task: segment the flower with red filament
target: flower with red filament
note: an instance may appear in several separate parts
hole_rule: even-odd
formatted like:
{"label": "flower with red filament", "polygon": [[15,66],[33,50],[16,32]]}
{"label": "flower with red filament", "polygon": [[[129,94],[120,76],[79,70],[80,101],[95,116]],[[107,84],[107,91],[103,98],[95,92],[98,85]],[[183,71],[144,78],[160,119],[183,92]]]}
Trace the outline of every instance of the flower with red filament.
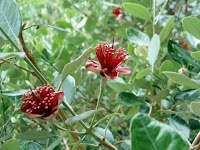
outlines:
{"label": "flower with red filament", "polygon": [[132,73],[130,72],[132,71],[128,68],[119,66],[127,60],[127,59],[124,58],[129,54],[125,54],[125,49],[120,47],[118,51],[117,49],[117,46],[113,47],[113,46],[111,47],[108,43],[105,45],[101,45],[101,43],[99,43],[99,45],[93,49],[96,49],[96,55],[100,63],[100,66],[99,63],[91,59],[87,60],[86,65],[86,69],[93,72],[97,72],[101,74],[104,77],[106,77],[110,79],[114,79],[117,78],[118,75],[123,75]]}
{"label": "flower with red filament", "polygon": [[55,116],[58,111],[58,106],[62,103],[64,95],[65,94],[61,91],[57,92],[54,92],[51,88],[49,84],[47,84],[47,86],[42,87],[38,87],[37,86],[36,91],[34,94],[33,90],[27,92],[27,94],[23,94],[23,98],[20,99],[23,101],[23,104],[21,108],[21,111],[27,114],[31,117],[39,117],[42,119],[49,119]]}
{"label": "flower with red filament", "polygon": [[119,7],[115,7],[112,11],[113,16],[116,17],[117,20],[121,20],[123,15],[123,13],[120,7],[118,6]]}
{"label": "flower with red filament", "polygon": [[185,48],[185,50],[189,50],[190,48],[189,44],[183,39],[181,39],[180,41],[179,39],[179,44]]}

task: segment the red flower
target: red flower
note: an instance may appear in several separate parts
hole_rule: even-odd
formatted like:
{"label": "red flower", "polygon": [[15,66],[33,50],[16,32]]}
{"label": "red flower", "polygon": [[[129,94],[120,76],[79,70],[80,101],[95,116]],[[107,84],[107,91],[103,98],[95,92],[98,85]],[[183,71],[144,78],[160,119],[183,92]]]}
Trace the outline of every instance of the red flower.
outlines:
{"label": "red flower", "polygon": [[49,119],[55,116],[55,115],[58,111],[58,106],[62,103],[64,95],[64,94],[62,91],[58,92],[54,92],[51,88],[49,84],[47,84],[47,86],[42,87],[38,87],[36,88],[36,92],[35,94],[32,90],[27,92],[29,94],[23,94],[23,98],[20,99],[23,100],[23,104],[21,108],[21,111],[27,114],[31,117],[39,117],[42,119]]}
{"label": "red flower", "polygon": [[115,7],[112,11],[113,16],[117,18],[117,20],[121,20],[123,15],[123,13],[120,7]]}
{"label": "red flower", "polygon": [[182,40],[179,40],[179,44],[185,48],[185,50],[189,50],[190,48],[189,44],[187,42],[186,43],[184,39],[180,39]]}
{"label": "red flower", "polygon": [[125,59],[125,57],[129,54],[125,54],[125,49],[120,47],[119,50],[115,50],[117,49],[117,46],[113,47],[110,47],[108,43],[105,45],[101,45],[101,43],[99,43],[99,44],[96,48],[95,46],[96,51],[96,55],[101,65],[100,67],[99,63],[93,60],[87,60],[86,65],[86,69],[93,72],[97,72],[101,74],[101,75],[110,79],[114,79],[117,78],[118,75],[123,75],[132,73],[130,72],[132,71],[128,68],[122,67],[120,65],[128,59]]}

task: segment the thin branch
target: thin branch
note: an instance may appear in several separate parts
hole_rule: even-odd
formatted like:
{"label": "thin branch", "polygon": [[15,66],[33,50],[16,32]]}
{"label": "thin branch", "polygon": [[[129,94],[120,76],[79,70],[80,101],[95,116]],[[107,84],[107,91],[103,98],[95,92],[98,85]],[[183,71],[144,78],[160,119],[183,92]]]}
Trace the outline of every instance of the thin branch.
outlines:
{"label": "thin branch", "polygon": [[198,141],[199,141],[200,137],[200,130],[197,135],[191,145],[190,144],[190,149],[195,146]]}
{"label": "thin branch", "polygon": [[27,69],[16,64],[7,60],[8,59],[0,59],[1,61],[6,62],[13,65],[17,67],[30,73],[34,76],[35,76],[37,75],[33,72]]}
{"label": "thin branch", "polygon": [[22,47],[26,55],[36,68],[41,72],[32,54],[31,54],[26,46],[23,36],[22,32],[26,24],[26,21],[22,26],[22,30],[19,36],[19,39]]}
{"label": "thin branch", "polygon": [[[66,122],[64,121],[68,119],[68,118],[65,113],[64,110],[60,109],[59,110],[59,115],[60,115],[63,122]],[[70,133],[75,143],[79,141],[80,139],[78,135],[71,133]],[[82,145],[81,144],[78,148],[78,150],[86,150],[84,146]],[[70,127],[70,125],[66,125],[65,123],[65,126],[68,130]],[[75,131],[73,129],[70,130]]]}

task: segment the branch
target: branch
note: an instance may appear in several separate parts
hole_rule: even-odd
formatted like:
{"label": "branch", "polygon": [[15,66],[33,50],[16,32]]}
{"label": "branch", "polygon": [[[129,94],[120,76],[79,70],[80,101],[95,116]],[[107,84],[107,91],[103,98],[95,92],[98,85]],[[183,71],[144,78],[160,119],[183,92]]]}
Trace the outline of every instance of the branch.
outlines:
{"label": "branch", "polygon": [[198,141],[199,141],[200,137],[200,130],[197,135],[191,145],[190,144],[190,149],[195,146]]}
{"label": "branch", "polygon": [[26,55],[36,68],[41,72],[32,54],[31,54],[26,46],[26,44],[25,44],[22,32],[26,24],[26,21],[22,26],[22,30],[19,36],[19,39],[22,47]]}
{"label": "branch", "polygon": [[[61,117],[63,122],[66,122],[64,121],[68,119],[68,118],[65,113],[64,110],[60,109],[59,110],[59,114]],[[70,133],[75,143],[79,141],[80,139],[78,135],[71,133]],[[82,145],[81,144],[78,148],[78,150],[86,150],[84,146]],[[68,130],[70,127],[70,125],[66,125],[65,123],[65,126]],[[70,129],[73,131],[74,131],[74,129]]]}
{"label": "branch", "polygon": [[12,62],[8,61],[8,59],[0,59],[1,61],[6,62],[15,66],[19,68],[28,72],[32,74],[32,75],[37,77],[35,73],[27,69],[16,64]]}

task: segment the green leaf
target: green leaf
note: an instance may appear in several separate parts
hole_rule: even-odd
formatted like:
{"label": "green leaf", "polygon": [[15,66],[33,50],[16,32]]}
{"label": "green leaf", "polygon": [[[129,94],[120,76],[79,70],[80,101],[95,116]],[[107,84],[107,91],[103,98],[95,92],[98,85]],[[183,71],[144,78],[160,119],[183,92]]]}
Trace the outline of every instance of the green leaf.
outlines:
{"label": "green leaf", "polygon": [[129,140],[124,140],[121,145],[124,150],[131,150],[131,141]]}
{"label": "green leaf", "polygon": [[84,52],[82,55],[73,61],[65,65],[64,70],[63,68],[61,80],[63,82],[68,75],[74,70],[75,70],[77,66],[81,64],[84,59],[91,53],[95,50],[92,48],[90,48],[85,51]]}
{"label": "green leaf", "polygon": [[169,119],[169,125],[173,128],[177,130],[178,130],[179,134],[183,137],[185,137],[185,139],[189,139],[190,134],[190,130],[188,124],[182,119],[178,116],[176,115],[171,115]]}
{"label": "green leaf", "polygon": [[160,72],[166,71],[170,71],[175,72],[176,70],[173,64],[170,60],[165,60],[161,65],[160,69],[162,71]]}
{"label": "green leaf", "polygon": [[200,20],[198,18],[192,17],[186,17],[182,20],[182,24],[184,29],[185,30],[198,39],[200,39],[200,27],[199,29],[200,25]]}
{"label": "green leaf", "polygon": [[145,114],[138,113],[131,121],[131,125],[130,129],[131,135],[131,150],[176,150],[174,149],[188,150],[188,148],[185,142],[184,141],[176,131],[168,126],[168,125],[161,123]]}
{"label": "green leaf", "polygon": [[117,92],[119,92],[130,91],[131,93],[133,84],[131,84],[125,83],[123,79],[119,77],[113,80],[109,80],[107,83],[108,86]]}
{"label": "green leaf", "polygon": [[0,142],[2,142],[8,139],[12,138],[13,134],[12,132],[11,134],[9,134],[5,136],[0,138]]}
{"label": "green leaf", "polygon": [[150,88],[150,82],[146,81],[146,79],[145,78],[142,78],[138,79],[134,79],[134,85],[139,88],[147,89]]}
{"label": "green leaf", "polygon": [[124,105],[129,106],[129,107],[141,105],[145,105],[145,103],[142,99],[131,93],[126,92],[122,92],[117,95],[117,100]]}
{"label": "green leaf", "polygon": [[11,140],[7,140],[7,141],[3,143],[1,150],[18,150],[19,149],[19,145],[18,141],[14,139],[9,139]]}
{"label": "green leaf", "polygon": [[46,150],[52,150],[57,146],[60,144],[63,139],[63,137],[64,137],[69,133],[66,133],[64,134],[52,143]]}
{"label": "green leaf", "polygon": [[184,64],[188,63],[188,64],[192,65],[197,68],[200,69],[200,61],[195,60],[193,57],[191,57],[190,53],[187,51],[179,44],[174,41],[170,40],[168,43],[168,51],[171,58],[175,60],[175,61],[179,63]]}
{"label": "green leaf", "polygon": [[137,44],[141,43],[146,46],[149,46],[150,42],[150,40],[147,34],[146,34],[135,28],[128,28],[126,31],[127,36],[129,41],[135,44]]}
{"label": "green leaf", "polygon": [[[64,93],[64,101],[68,103],[69,104],[71,104],[73,102],[75,94],[75,81],[73,77],[69,75],[63,82],[61,86],[60,91],[63,91]],[[54,82],[54,84],[57,88],[56,89],[58,88],[59,84],[61,81],[61,75],[57,76]]]}
{"label": "green leaf", "polygon": [[110,118],[114,116],[121,115],[121,113],[113,113],[109,115],[107,115],[99,120],[95,125],[95,126],[105,120]]}
{"label": "green leaf", "polygon": [[47,25],[47,27],[50,27],[56,30],[68,33],[70,32],[62,28],[50,25]]}
{"label": "green leaf", "polygon": [[168,38],[169,35],[173,27],[174,22],[175,18],[173,15],[167,22],[165,26],[162,30],[159,35],[160,39],[161,44],[166,38]]}
{"label": "green leaf", "polygon": [[154,65],[155,62],[157,58],[159,52],[160,46],[160,39],[158,35],[156,34],[154,34],[150,43],[149,49],[148,52],[148,59],[150,64],[153,65]]}
{"label": "green leaf", "polygon": [[136,17],[149,21],[151,21],[151,16],[147,9],[143,6],[139,4],[133,3],[123,3],[123,6],[125,10],[126,11],[130,13]]}
{"label": "green leaf", "polygon": [[197,60],[200,60],[200,51],[196,52],[192,52],[191,55],[191,56]]}
{"label": "green leaf", "polygon": [[165,98],[169,95],[169,90],[168,89],[165,89],[161,90],[158,94],[157,92],[156,96],[153,97],[153,101],[155,102],[159,102],[161,100]]}
{"label": "green leaf", "polygon": [[93,116],[93,114],[98,112],[102,110],[103,109],[96,109],[98,110],[93,110],[87,111],[76,116],[69,118],[65,121],[65,124],[69,124],[82,120],[87,119]]}
{"label": "green leaf", "polygon": [[11,52],[7,53],[0,53],[0,59],[3,59],[9,57],[14,56],[18,57],[23,58],[26,56],[24,52]]}
{"label": "green leaf", "polygon": [[128,112],[124,118],[126,120],[130,119],[131,118],[136,115],[139,111],[140,110],[140,106],[134,106],[136,107],[132,107]]}
{"label": "green leaf", "polygon": [[174,72],[164,71],[163,73],[170,79],[174,82],[178,84],[182,85],[186,87],[193,88],[200,88],[199,84],[193,80],[183,74],[178,73]]}
{"label": "green leaf", "polygon": [[39,144],[35,142],[27,142],[23,145],[22,149],[25,150],[43,150],[42,146]]}
{"label": "green leaf", "polygon": [[[1,0],[0,3],[0,26],[7,34],[13,41],[17,39],[20,33],[21,29],[22,20],[21,16],[20,11],[15,1],[11,0]],[[7,39],[0,31],[0,37],[4,39],[4,40],[8,40]]]}
{"label": "green leaf", "polygon": [[200,116],[200,102],[191,102],[190,107],[191,110],[195,115]]}
{"label": "green leaf", "polygon": [[137,55],[136,57],[134,50],[135,52],[135,50],[132,44],[130,43],[129,42],[128,49],[129,53],[131,56],[133,61],[137,63],[140,63],[140,60],[139,62]]}
{"label": "green leaf", "polygon": [[146,68],[142,70],[136,74],[136,79],[140,79],[150,74],[151,72],[152,71],[148,68]]}
{"label": "green leaf", "polygon": [[17,139],[28,140],[43,140],[47,139],[51,137],[54,137],[54,134],[51,133],[46,131],[29,131],[27,132],[21,133],[16,136]]}
{"label": "green leaf", "polygon": [[198,98],[200,94],[200,90],[198,89],[191,89],[187,90],[180,92],[175,95],[174,100],[194,100]]}
{"label": "green leaf", "polygon": [[38,52],[42,52],[43,48],[43,42],[40,41],[36,43],[35,47]]}
{"label": "green leaf", "polygon": [[13,97],[18,96],[22,96],[22,94],[26,94],[28,90],[29,91],[30,90],[24,89],[10,93],[1,93],[2,95],[9,96],[15,96]]}
{"label": "green leaf", "polygon": [[[104,138],[105,134],[105,129],[98,127],[97,126],[94,130],[94,131],[100,138]],[[114,138],[110,130],[108,129],[107,128],[106,135],[105,139],[112,144],[114,143]]]}
{"label": "green leaf", "polygon": [[85,28],[88,33],[92,33],[96,27],[96,22],[90,19],[90,17],[95,18],[93,19],[97,20],[96,14],[94,13],[93,12],[89,18],[88,16],[85,26]]}
{"label": "green leaf", "polygon": [[127,2],[136,3],[142,5],[146,7],[151,7],[152,3],[152,1],[150,0],[123,0],[123,2]]}

